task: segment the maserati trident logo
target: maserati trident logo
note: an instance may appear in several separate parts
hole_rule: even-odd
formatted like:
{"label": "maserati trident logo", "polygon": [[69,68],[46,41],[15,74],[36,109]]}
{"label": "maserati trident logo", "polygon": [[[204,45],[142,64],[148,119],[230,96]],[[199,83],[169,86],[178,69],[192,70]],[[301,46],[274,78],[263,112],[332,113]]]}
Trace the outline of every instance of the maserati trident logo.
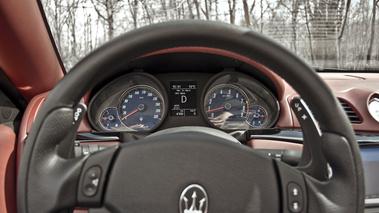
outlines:
{"label": "maserati trident logo", "polygon": [[208,211],[208,197],[206,192],[204,188],[201,186],[197,184],[192,184],[185,188],[181,194],[179,203],[180,213],[207,213]]}

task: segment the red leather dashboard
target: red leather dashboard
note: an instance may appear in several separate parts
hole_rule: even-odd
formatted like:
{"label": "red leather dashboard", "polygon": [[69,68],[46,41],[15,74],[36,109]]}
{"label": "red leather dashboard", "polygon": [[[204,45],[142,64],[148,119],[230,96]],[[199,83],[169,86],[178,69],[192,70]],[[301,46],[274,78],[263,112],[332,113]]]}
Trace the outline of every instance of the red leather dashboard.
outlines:
{"label": "red leather dashboard", "polygon": [[[368,110],[368,101],[377,94],[377,83],[379,80],[379,74],[371,74],[365,73],[361,74],[339,73],[321,73],[320,75],[331,88],[336,96],[340,99],[345,101],[356,113],[360,118],[362,122],[359,124],[352,124],[355,131],[374,132],[379,130],[379,123],[373,119]],[[286,82],[282,82],[279,80],[283,97],[280,101],[279,99],[281,110],[280,116],[276,126],[280,128],[293,129],[301,128],[289,105],[290,100],[299,95]],[[18,151],[17,166],[22,152],[24,139],[29,131],[39,109],[48,94],[48,92],[34,97],[29,104],[24,114],[18,139]],[[278,143],[278,141],[264,141],[256,139],[247,144],[254,148],[267,149],[274,148],[272,147],[287,149],[301,150],[301,146],[292,144]],[[79,132],[91,132],[92,129],[86,117],[82,122],[79,128]],[[82,101],[88,105],[88,94]]]}
{"label": "red leather dashboard", "polygon": [[[377,94],[379,95],[379,91],[377,88],[377,82],[379,82],[379,74],[356,74],[352,75],[348,73],[322,73],[319,75],[323,78],[333,91],[336,96],[350,105],[361,119],[362,123],[358,124],[352,124],[355,131],[370,131],[374,132],[379,130],[379,124],[369,113],[367,106],[369,99]],[[296,118],[293,114],[289,106],[290,99],[299,95],[285,82],[283,82],[281,90],[283,91],[282,98],[280,101],[281,109],[279,120],[277,122],[276,126],[282,128],[287,128],[291,129],[296,128],[301,128]],[[24,114],[21,126],[19,138],[21,142],[29,131],[39,109],[48,94],[48,92],[36,96],[31,100]],[[79,132],[89,132],[92,130],[87,119],[84,119],[79,128]],[[82,101],[88,104],[88,96]]]}

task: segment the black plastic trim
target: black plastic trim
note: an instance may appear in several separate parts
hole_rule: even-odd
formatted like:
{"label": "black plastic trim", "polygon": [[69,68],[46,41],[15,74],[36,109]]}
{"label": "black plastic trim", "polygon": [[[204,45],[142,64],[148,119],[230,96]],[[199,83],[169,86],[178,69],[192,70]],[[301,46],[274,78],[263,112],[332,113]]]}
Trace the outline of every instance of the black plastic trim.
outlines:
{"label": "black plastic trim", "polygon": [[15,104],[19,110],[23,111],[26,109],[27,103],[26,101],[21,94],[13,84],[11,81],[1,68],[0,69],[0,90],[4,92],[4,93],[8,98],[12,100],[13,104]]}

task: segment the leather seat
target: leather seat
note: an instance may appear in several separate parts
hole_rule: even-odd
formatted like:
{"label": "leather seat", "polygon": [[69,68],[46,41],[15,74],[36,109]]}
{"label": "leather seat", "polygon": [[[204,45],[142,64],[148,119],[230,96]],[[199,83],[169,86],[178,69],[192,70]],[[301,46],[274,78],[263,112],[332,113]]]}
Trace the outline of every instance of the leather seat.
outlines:
{"label": "leather seat", "polygon": [[4,125],[0,125],[0,212],[5,213],[10,213],[17,212],[16,207],[16,165],[15,161],[16,151],[15,153],[16,136],[12,129]]}

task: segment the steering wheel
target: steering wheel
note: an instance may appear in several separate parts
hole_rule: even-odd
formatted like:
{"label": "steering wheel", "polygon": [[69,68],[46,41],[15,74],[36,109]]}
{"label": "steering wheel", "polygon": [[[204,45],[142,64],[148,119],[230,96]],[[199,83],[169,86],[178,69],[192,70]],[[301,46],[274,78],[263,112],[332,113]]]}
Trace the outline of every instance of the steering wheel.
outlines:
{"label": "steering wheel", "polygon": [[[313,70],[289,51],[265,37],[247,29],[227,24],[207,21],[175,21],[148,26],[127,33],[109,42],[89,55],[75,66],[56,86],[51,92],[40,110],[27,139],[20,167],[18,186],[18,208],[20,212],[59,212],[79,206],[88,207],[104,207],[113,212],[182,212],[186,213],[217,212],[364,212],[364,185],[362,164],[359,149],[351,126],[343,110],[329,88]],[[120,67],[127,62],[152,52],[175,47],[203,47],[225,50],[254,60],[268,67],[284,79],[299,93],[310,109],[317,120],[320,131],[318,139],[310,138],[308,128],[303,127],[304,143],[308,144],[310,155],[303,167],[292,167],[261,154],[247,147],[229,142],[233,140],[221,131],[202,128],[185,128],[175,129],[137,141],[106,149],[82,158],[72,158],[65,153],[72,147],[78,124],[86,109],[79,103],[80,99],[93,87],[103,79],[120,74]],[[320,165],[324,168],[328,165],[333,172],[330,178],[319,178],[316,172],[305,169]],[[315,150],[319,150],[325,161],[317,161]]]}

